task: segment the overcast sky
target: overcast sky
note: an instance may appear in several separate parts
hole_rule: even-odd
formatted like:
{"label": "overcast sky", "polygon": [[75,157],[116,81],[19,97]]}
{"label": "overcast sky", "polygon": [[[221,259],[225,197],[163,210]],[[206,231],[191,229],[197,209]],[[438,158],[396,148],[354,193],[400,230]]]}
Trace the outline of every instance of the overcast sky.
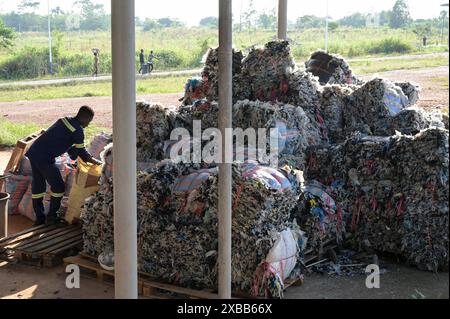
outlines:
{"label": "overcast sky", "polygon": [[[177,18],[189,25],[197,25],[201,18],[207,16],[217,16],[218,6],[218,0],[165,0],[161,1],[151,0],[135,0],[136,4],[136,15],[143,19],[147,17],[152,18],[159,18],[166,17]],[[396,0],[329,0],[330,17],[337,19],[355,12],[378,12],[384,10],[390,10],[393,6]],[[299,16],[308,15],[325,16],[326,0],[316,0],[311,2],[303,0],[289,0],[289,19],[294,20]],[[416,19],[421,18],[432,18],[437,17],[442,9],[439,4],[448,3],[448,0],[408,0],[412,17]],[[276,7],[277,0],[254,0],[257,11],[270,10]],[[16,10],[20,0],[0,0],[0,11],[5,12]],[[241,8],[245,11],[248,7],[250,0],[233,0],[233,9],[235,18],[239,17]],[[50,0],[50,7],[60,6],[63,10],[71,10],[74,2],[73,0]],[[110,0],[93,0],[93,2],[104,4],[107,12],[110,13]],[[40,0],[41,4],[39,12],[45,13],[47,9],[47,0]]]}

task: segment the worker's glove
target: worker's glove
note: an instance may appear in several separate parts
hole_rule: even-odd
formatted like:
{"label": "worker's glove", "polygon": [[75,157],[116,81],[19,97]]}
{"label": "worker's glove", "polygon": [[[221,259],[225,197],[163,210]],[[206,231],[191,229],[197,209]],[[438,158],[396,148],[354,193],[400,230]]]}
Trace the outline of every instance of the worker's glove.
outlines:
{"label": "worker's glove", "polygon": [[96,165],[102,165],[103,163],[103,162],[94,158],[91,158],[90,162]]}

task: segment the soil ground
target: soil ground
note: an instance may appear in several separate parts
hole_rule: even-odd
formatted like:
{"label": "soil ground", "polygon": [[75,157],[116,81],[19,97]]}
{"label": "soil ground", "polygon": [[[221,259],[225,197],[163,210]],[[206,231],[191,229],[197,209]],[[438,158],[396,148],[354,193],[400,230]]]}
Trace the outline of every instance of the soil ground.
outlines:
{"label": "soil ground", "polygon": [[[366,299],[374,299],[449,298],[449,276],[448,272],[434,274],[386,261],[386,273],[381,276],[381,289],[366,289],[364,276],[348,277],[333,277],[315,274],[307,276],[303,286],[289,288],[286,293],[285,298],[316,299],[359,298]],[[10,264],[0,261],[0,298],[17,298],[21,299],[34,298],[114,298],[114,289],[107,285],[98,283],[94,280],[81,278],[81,289],[66,289],[65,284],[65,270],[63,266],[50,269],[41,269],[18,264]],[[56,118],[73,114],[81,105],[86,104],[93,106],[97,113],[96,126],[107,128],[112,127],[111,106],[111,97],[91,97],[85,98],[7,103],[0,103],[0,115],[12,121],[24,123],[34,122],[44,126],[51,124]],[[448,108],[449,102],[448,88],[438,83],[432,79],[449,77],[449,67],[440,67],[431,69],[407,71],[398,71],[386,72],[378,75],[394,80],[406,80],[415,82],[421,85],[423,89],[421,101],[419,105],[428,109],[437,109]],[[176,105],[181,94],[150,95],[140,97],[150,101]],[[12,216],[9,221],[10,234],[20,231],[29,227],[31,222],[20,216]],[[2,172],[11,154],[11,150],[0,150],[0,171]]]}
{"label": "soil ground", "polygon": [[[112,97],[88,97],[84,98],[77,98],[13,102],[4,102],[0,103],[0,116],[13,122],[26,123],[36,123],[44,127],[51,124],[60,117],[73,115],[81,105],[90,105],[96,110],[96,116],[93,124],[98,127],[112,129]],[[441,79],[448,78],[450,69],[446,66],[426,69],[391,71],[377,74],[385,78],[397,81],[411,81],[419,84],[422,88],[421,98],[419,106],[429,109],[437,109],[448,108],[449,102],[448,86],[443,85],[434,79]],[[138,96],[139,99],[144,99],[150,102],[158,102],[164,105],[179,105],[178,99],[183,95],[180,89],[180,94],[155,94]],[[368,80],[373,76],[366,76],[362,79]]]}

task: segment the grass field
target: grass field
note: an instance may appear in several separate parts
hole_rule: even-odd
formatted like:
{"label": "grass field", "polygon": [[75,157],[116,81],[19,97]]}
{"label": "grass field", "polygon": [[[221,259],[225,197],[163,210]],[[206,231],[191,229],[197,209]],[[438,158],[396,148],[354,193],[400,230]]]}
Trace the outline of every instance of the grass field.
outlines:
{"label": "grass field", "polygon": [[26,124],[20,124],[0,119],[0,147],[6,147],[15,145],[18,139],[22,138],[39,130],[40,129],[37,125],[32,123]]}
{"label": "grass field", "polygon": [[[0,88],[0,102],[8,102],[47,99],[97,96],[111,96],[112,92],[112,87],[111,82],[78,82],[74,81],[61,85],[55,85],[36,87],[14,87]],[[428,58],[413,60],[391,59],[393,60],[356,62],[350,63],[356,75],[376,74],[375,73],[393,70],[399,70],[423,68],[449,65],[448,59],[444,57],[432,58]],[[182,92],[186,81],[186,77],[180,76],[178,77],[172,77],[138,80],[136,84],[137,95],[152,94],[177,93]]]}
{"label": "grass field", "polygon": [[432,81],[441,86],[445,89],[449,90],[449,78],[447,77],[435,77],[437,78],[433,78]]}
{"label": "grass field", "polygon": [[[447,46],[436,45],[441,40],[437,32],[429,39],[430,46],[422,47],[419,38],[410,30],[395,30],[387,28],[368,28],[364,29],[340,28],[330,33],[330,52],[340,54],[346,57],[379,56],[402,54],[441,52],[448,51]],[[155,61],[155,70],[176,70],[200,67],[202,58],[208,47],[218,46],[218,39],[217,30],[201,28],[174,28],[148,32],[136,31],[136,51],[143,47],[147,55],[152,48],[160,59]],[[72,32],[54,34],[54,59],[55,67],[58,71],[57,76],[71,76],[90,75],[92,68],[92,48],[99,48],[101,52],[100,61],[100,73],[105,74],[111,73],[111,47],[110,32]],[[15,40],[15,46],[12,50],[0,49],[0,79],[5,80],[39,78],[49,77],[47,70],[48,48],[47,33],[23,33]],[[324,29],[309,29],[289,32],[294,56],[298,60],[307,58],[311,52],[324,47]],[[276,31],[248,31],[234,33],[234,47],[246,51],[252,46],[261,45],[275,38]]]}
{"label": "grass field", "polygon": [[[74,81],[61,85],[54,85],[35,87],[16,87],[0,88],[0,102],[26,101],[48,99],[79,97],[106,96],[112,96],[112,82],[78,82]],[[174,93],[183,92],[184,85],[187,79],[183,77],[169,77],[165,78],[142,80],[137,80],[136,87],[137,94],[153,94]]]}
{"label": "grass field", "polygon": [[[17,141],[22,138],[40,130],[43,128],[34,123],[16,123],[9,121],[0,119],[0,148],[5,147],[10,147],[15,146]],[[96,135],[103,131],[103,132],[107,132],[109,130],[93,126],[89,127],[85,130],[86,142],[87,143]]]}
{"label": "grass field", "polygon": [[351,63],[352,69],[354,70],[355,74],[359,74],[363,75],[394,70],[408,70],[422,68],[426,68],[442,66],[449,66],[449,59],[446,57],[435,57],[433,58],[422,58],[410,60],[396,59],[381,61],[366,61],[364,62],[360,61]]}

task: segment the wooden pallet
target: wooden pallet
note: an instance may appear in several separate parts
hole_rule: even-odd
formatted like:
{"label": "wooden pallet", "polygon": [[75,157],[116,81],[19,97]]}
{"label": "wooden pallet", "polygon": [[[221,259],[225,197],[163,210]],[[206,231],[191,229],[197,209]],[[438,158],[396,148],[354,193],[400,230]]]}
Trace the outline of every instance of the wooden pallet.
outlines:
{"label": "wooden pallet", "polygon": [[[21,162],[26,153],[36,139],[40,137],[46,130],[43,129],[41,130],[21,139],[17,142],[9,161],[4,171],[4,175],[11,173],[16,174],[19,170]],[[4,181],[0,179],[0,190],[3,190]]]}
{"label": "wooden pallet", "polygon": [[[159,282],[148,274],[139,271],[138,276],[138,292],[141,297],[153,299],[175,299],[179,298],[184,299],[218,299],[218,295],[217,292],[210,289],[196,290]],[[93,278],[102,283],[114,285],[114,272],[103,269],[99,264],[96,258],[81,251],[77,256],[75,256],[64,258],[64,265],[74,264],[79,266],[81,274],[89,278]],[[290,287],[302,285],[304,281],[301,279],[290,279],[285,282],[285,290]],[[264,299],[260,297],[253,297],[248,294],[249,293],[239,292],[234,294],[234,298],[247,299]]]}
{"label": "wooden pallet", "polygon": [[52,267],[63,263],[63,258],[72,255],[76,254],[82,249],[82,231],[80,227],[74,225],[64,226],[58,225],[48,226],[42,225],[21,232],[6,238],[0,241],[0,252],[9,259],[15,259],[23,263],[46,267]]}
{"label": "wooden pallet", "polygon": [[[196,290],[159,282],[146,273],[139,272],[138,277],[138,291],[139,295],[145,298],[158,299],[217,299],[218,295],[211,290]],[[95,257],[83,253],[78,254],[80,255],[64,258],[65,265],[74,264],[79,266],[81,274],[90,278],[94,278],[98,281],[107,284],[114,285],[114,272],[103,269],[99,264]]]}

